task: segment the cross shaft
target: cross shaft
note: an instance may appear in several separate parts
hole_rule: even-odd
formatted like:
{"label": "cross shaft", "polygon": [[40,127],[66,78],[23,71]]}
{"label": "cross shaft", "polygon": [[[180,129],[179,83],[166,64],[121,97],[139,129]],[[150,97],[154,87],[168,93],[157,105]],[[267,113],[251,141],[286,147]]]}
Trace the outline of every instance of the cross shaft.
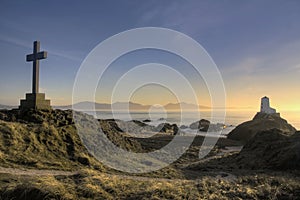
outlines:
{"label": "cross shaft", "polygon": [[45,51],[40,52],[40,42],[38,41],[34,41],[33,52],[33,54],[30,54],[26,56],[26,61],[29,62],[33,61],[33,71],[32,88],[32,93],[35,94],[39,93],[39,60],[47,58],[47,52]]}

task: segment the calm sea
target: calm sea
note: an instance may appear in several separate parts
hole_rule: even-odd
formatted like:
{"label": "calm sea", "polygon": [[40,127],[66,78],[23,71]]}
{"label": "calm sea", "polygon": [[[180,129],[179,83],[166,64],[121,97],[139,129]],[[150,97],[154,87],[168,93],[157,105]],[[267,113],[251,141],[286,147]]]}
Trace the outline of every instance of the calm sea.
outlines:
{"label": "calm sea", "polygon": [[[188,125],[200,119],[206,119],[214,123],[222,122],[222,118],[220,112],[216,112],[216,116],[213,118],[211,118],[211,111],[193,112],[182,112],[184,113],[176,112],[169,112],[165,113],[159,112],[153,112],[149,113],[141,111],[128,113],[119,111],[113,114],[111,112],[101,111],[96,111],[96,117],[100,119],[111,119],[109,118],[119,119],[127,121],[135,119],[141,121],[147,119],[151,119],[151,124],[156,125],[163,122],[175,123],[179,125]],[[251,120],[255,116],[256,112],[251,110],[227,110],[225,118],[225,125],[231,125],[236,126],[243,122]],[[280,111],[281,117],[285,119],[297,129],[300,130],[300,111]],[[87,113],[91,114],[90,112]]]}

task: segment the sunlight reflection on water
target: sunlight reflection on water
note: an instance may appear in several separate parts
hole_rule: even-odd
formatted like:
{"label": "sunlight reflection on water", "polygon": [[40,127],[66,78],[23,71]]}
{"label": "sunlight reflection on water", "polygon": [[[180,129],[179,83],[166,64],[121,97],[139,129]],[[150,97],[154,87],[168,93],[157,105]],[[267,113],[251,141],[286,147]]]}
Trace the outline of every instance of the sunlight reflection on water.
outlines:
{"label": "sunlight reflection on water", "polygon": [[[173,123],[180,125],[187,125],[187,126],[196,121],[200,119],[197,118],[197,112],[189,111],[185,113],[186,118],[182,120],[182,124],[180,124],[180,119],[181,113],[174,111],[175,112],[162,113],[158,112],[149,114],[149,113],[142,111],[137,111],[131,112],[131,119],[125,119],[125,112],[120,111],[118,114],[118,118],[122,120],[128,121],[132,119],[142,121],[146,119],[151,119],[151,125],[157,125],[164,122]],[[244,122],[252,119],[255,115],[257,111],[249,110],[229,110],[226,115],[225,124],[230,125],[236,126]],[[279,113],[281,113],[281,117],[285,119],[297,129],[300,130],[300,111],[283,111]],[[218,116],[213,119],[210,119],[211,115],[210,111],[203,111],[199,113],[201,114],[201,119],[207,119],[214,123],[218,123]],[[97,111],[97,118],[104,119],[108,119],[113,118],[111,112],[107,111]]]}

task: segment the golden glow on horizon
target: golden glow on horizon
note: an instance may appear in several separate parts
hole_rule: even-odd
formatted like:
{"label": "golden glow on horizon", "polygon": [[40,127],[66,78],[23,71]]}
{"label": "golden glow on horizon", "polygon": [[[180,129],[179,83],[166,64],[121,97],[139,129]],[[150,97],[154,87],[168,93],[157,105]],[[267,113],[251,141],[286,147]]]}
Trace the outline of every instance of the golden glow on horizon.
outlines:
{"label": "golden glow on horizon", "polygon": [[141,104],[148,105],[153,105],[157,104],[161,105],[165,105],[171,102],[174,103],[179,103],[179,100],[177,96],[169,90],[167,88],[157,85],[147,85],[145,86],[144,86],[135,91],[130,98],[130,101],[133,102],[140,102]]}
{"label": "golden glow on horizon", "polygon": [[[234,88],[229,91],[230,85],[228,85],[226,93],[226,105],[227,109],[238,109],[258,111],[260,108],[260,100],[263,96],[267,96],[270,98],[270,102],[271,106],[275,108],[278,112],[285,111],[295,111],[300,110],[300,93],[297,93],[297,88],[289,88],[285,89],[273,87],[269,87],[265,89],[246,88],[243,91],[239,92],[233,89],[240,89],[238,88]],[[131,96],[130,101],[136,103],[147,105],[151,105],[156,104],[165,105],[169,103],[178,103],[179,101],[174,94],[165,88],[154,85],[149,86],[145,86],[139,89]],[[68,105],[72,104],[72,93],[68,94],[57,91],[46,91],[46,97],[51,100],[52,105]],[[211,103],[209,93],[205,90],[200,91],[200,89],[196,87],[195,91],[197,91],[198,105],[206,106],[210,107]],[[102,103],[111,103],[110,96],[105,93],[98,92],[96,98],[95,102]],[[15,103],[8,103],[8,105],[19,105],[17,99]],[[188,99],[183,99],[183,102],[189,103],[193,102]],[[123,99],[119,99],[115,101],[126,101]],[[84,98],[81,100],[84,101]]]}
{"label": "golden glow on horizon", "polygon": [[[180,103],[173,94],[169,92],[160,90],[154,91],[150,93],[151,88],[146,88],[134,94],[130,99],[131,102],[137,103],[145,105],[152,105],[156,104],[165,105],[169,103]],[[260,99],[265,95],[256,95],[252,97],[240,95],[231,95],[227,95],[226,106],[227,109],[239,109],[259,111],[260,107]],[[300,102],[296,99],[280,98],[279,95],[267,95],[270,99],[270,105],[279,111],[277,112],[284,111],[295,111],[300,110]],[[57,95],[53,96],[47,95],[47,98],[51,99],[52,105],[69,105],[73,103],[70,97],[64,97],[61,95]],[[198,95],[198,105],[206,106],[210,107],[211,103],[209,97],[204,99],[202,96],[200,99]],[[109,97],[105,98],[102,95],[101,98],[96,98],[96,102],[101,103],[111,103]],[[190,101],[185,101],[186,103],[190,103]],[[149,90],[149,93],[145,92]],[[123,100],[119,100],[120,102]],[[143,92],[141,91],[146,90]]]}

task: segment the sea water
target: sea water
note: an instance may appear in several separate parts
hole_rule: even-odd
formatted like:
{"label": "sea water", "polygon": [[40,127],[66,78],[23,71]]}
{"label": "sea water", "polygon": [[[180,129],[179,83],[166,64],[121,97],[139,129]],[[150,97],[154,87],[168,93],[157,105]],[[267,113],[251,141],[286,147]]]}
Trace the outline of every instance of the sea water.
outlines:
{"label": "sea water", "polygon": [[[125,121],[136,120],[142,121],[148,119],[152,121],[147,123],[156,126],[161,123],[167,123],[176,124],[179,126],[183,125],[188,126],[192,123],[197,121],[201,119],[206,119],[214,123],[224,123],[227,127],[226,132],[229,132],[234,127],[246,121],[252,120],[257,112],[252,110],[226,110],[225,117],[223,118],[223,111],[215,111],[214,116],[210,110],[203,110],[205,111],[195,112],[191,111],[179,112],[174,111],[170,112],[151,112],[137,111],[131,112],[121,111],[117,111],[113,113],[109,111],[96,111],[96,113],[87,112],[87,113],[96,115],[97,119],[120,119]],[[281,111],[281,117],[285,119],[293,126],[300,131],[300,111]],[[185,130],[189,132],[189,129]]]}

